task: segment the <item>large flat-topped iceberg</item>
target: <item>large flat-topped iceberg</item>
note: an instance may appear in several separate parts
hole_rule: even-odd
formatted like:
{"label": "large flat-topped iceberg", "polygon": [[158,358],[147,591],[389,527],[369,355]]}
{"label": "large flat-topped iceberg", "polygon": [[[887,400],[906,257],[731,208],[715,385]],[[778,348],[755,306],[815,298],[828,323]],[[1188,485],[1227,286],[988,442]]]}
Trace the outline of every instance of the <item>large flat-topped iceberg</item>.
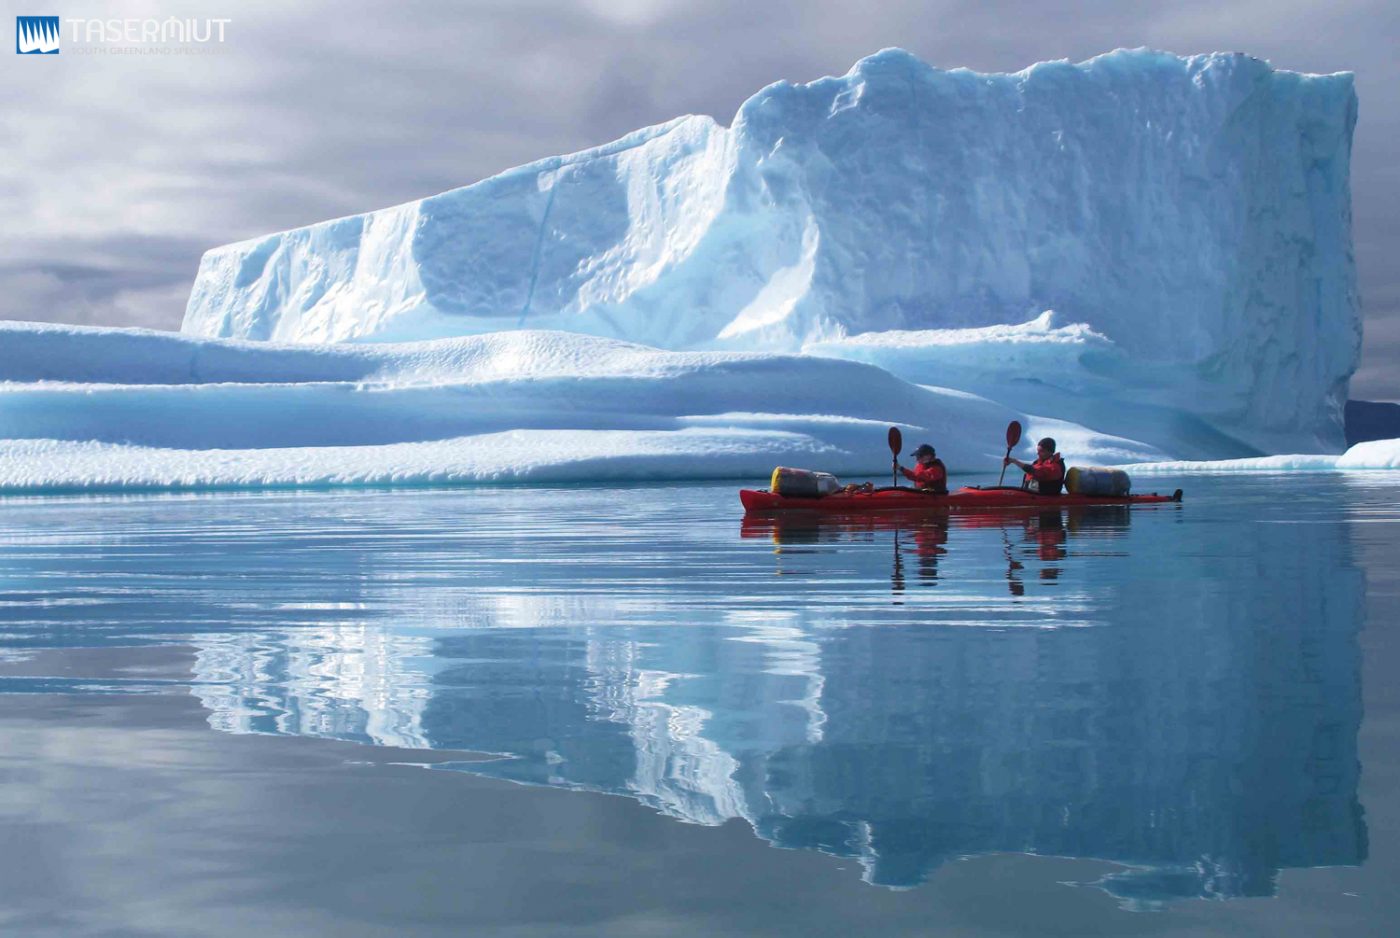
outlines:
{"label": "large flat-topped iceberg", "polygon": [[[906,346],[923,331],[1024,325],[1053,308],[1060,327],[1079,326],[1114,354],[1067,360],[1034,380],[1051,387],[1048,399],[1026,384],[1005,384],[1000,402],[1038,414],[1050,404],[1100,420],[1136,420],[1097,427],[1172,448],[1180,439],[1174,420],[1203,422],[1210,445],[1195,456],[1342,449],[1341,407],[1359,349],[1360,324],[1350,241],[1349,158],[1356,103],[1350,75],[1306,76],[1236,53],[1181,58],[1144,50],[1114,52],[1079,64],[1047,62],[1010,75],[938,70],[897,49],[861,60],[847,75],[802,85],[775,83],[744,103],[729,129],[705,117],[684,117],[592,150],[535,163],[436,197],[219,248],[204,256],[183,327],[194,335],[304,342],[423,339],[524,327],[562,329],[678,349],[719,348],[849,353],[839,339],[898,330],[906,344],[899,360],[936,372],[946,347],[924,361]],[[1064,403],[1065,390],[1130,405],[1111,414]],[[917,382],[957,386],[937,373],[909,374]],[[881,346],[867,341],[856,357],[871,359]]]}

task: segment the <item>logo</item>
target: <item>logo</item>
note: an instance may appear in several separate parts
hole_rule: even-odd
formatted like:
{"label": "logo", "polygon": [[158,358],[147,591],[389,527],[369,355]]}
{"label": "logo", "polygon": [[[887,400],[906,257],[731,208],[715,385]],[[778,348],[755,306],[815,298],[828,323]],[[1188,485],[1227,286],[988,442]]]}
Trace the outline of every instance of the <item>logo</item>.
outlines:
{"label": "logo", "polygon": [[18,16],[16,30],[16,54],[59,54],[60,24],[58,16]]}

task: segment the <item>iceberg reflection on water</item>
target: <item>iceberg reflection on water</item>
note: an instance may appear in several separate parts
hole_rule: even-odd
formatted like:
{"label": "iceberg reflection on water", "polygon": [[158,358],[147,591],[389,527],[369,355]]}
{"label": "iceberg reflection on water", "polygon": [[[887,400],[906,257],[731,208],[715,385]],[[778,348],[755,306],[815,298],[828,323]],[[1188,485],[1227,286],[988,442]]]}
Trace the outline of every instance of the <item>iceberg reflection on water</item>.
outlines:
{"label": "iceberg reflection on water", "polygon": [[[568,539],[573,580],[556,571],[527,586],[479,571],[470,590],[441,591],[418,615],[373,616],[328,627],[238,632],[199,638],[197,692],[220,730],[326,736],[391,746],[497,753],[503,759],[438,766],[526,783],[626,795],[675,818],[711,826],[740,817],[772,844],[859,859],[868,883],[913,887],[951,857],[1006,852],[1098,858],[1128,867],[1100,884],[1126,900],[1270,895],[1280,868],[1359,864],[1366,856],[1355,743],[1361,718],[1358,645],[1364,587],[1343,525],[1197,525],[1175,507],[1131,515],[1124,510],[868,519],[746,519],[736,551],[705,551],[719,528],[640,529],[617,543]],[[666,579],[691,564],[713,563],[708,581]],[[528,534],[506,548],[516,562],[535,560]]]}

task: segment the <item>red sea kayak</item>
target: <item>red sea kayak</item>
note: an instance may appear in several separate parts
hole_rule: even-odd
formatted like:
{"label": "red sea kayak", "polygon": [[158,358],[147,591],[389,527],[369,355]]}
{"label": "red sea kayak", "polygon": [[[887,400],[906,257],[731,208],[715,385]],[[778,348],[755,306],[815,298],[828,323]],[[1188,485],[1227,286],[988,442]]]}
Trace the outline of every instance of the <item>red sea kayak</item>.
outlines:
{"label": "red sea kayak", "polygon": [[1183,494],[1179,489],[1169,495],[1153,494],[1118,496],[1091,496],[1071,494],[1043,495],[1013,487],[964,487],[945,495],[936,495],[911,488],[877,488],[873,492],[837,493],[820,497],[794,497],[778,495],[766,490],[740,490],[740,498],[746,511],[757,512],[792,510],[847,513],[895,510],[934,510],[1050,508],[1085,506],[1124,506],[1180,502]]}

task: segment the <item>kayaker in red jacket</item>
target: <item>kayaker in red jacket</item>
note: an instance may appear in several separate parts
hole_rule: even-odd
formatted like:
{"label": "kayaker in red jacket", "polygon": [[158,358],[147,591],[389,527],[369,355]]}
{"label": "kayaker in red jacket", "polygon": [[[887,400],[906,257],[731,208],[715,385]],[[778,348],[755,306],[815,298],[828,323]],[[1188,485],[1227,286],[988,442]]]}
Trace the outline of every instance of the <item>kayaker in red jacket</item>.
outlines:
{"label": "kayaker in red jacket", "polygon": [[1024,486],[1045,495],[1060,495],[1065,477],[1065,467],[1062,457],[1056,451],[1056,440],[1047,437],[1039,441],[1037,448],[1037,460],[1033,463],[1026,463],[1008,456],[1004,460],[1004,465],[1015,464],[1025,472]]}
{"label": "kayaker in red jacket", "polygon": [[917,465],[911,470],[898,465],[898,469],[905,478],[913,482],[917,488],[939,494],[947,494],[947,471],[941,460],[937,459],[934,447],[925,443],[916,448],[911,454],[917,461]]}

